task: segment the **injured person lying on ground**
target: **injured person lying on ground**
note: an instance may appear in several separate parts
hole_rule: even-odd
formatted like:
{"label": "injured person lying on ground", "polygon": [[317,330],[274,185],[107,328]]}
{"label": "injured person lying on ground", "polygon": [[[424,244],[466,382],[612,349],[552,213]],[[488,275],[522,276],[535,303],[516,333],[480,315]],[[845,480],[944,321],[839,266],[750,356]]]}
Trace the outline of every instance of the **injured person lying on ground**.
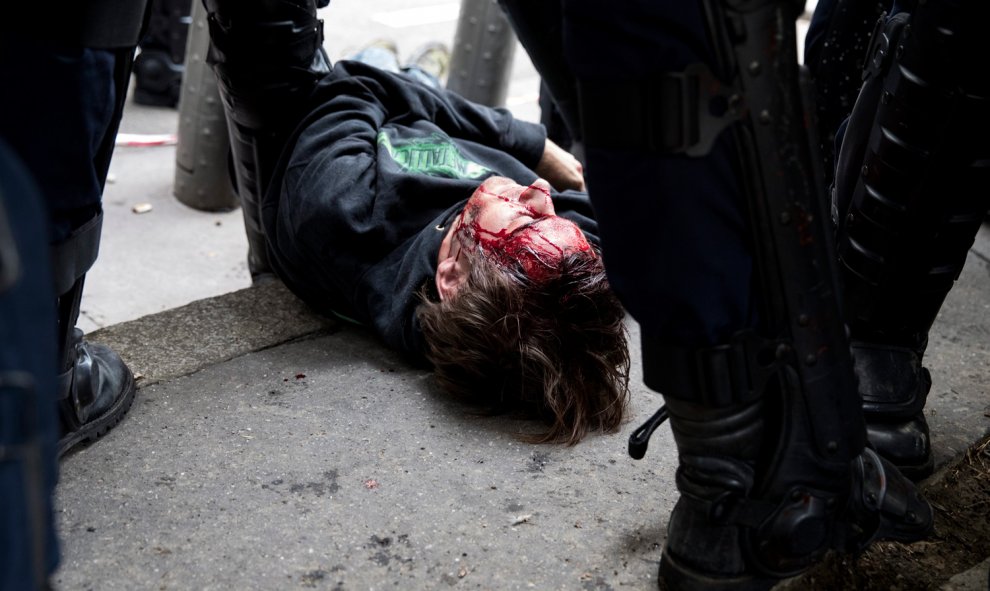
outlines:
{"label": "injured person lying on ground", "polygon": [[404,75],[350,60],[331,65],[322,48],[322,22],[316,19],[314,1],[257,2],[205,0],[210,22],[212,64],[218,78],[231,129],[235,175],[250,237],[253,222],[263,235],[263,256],[255,256],[254,274],[271,269],[292,291],[317,310],[370,327],[390,346],[432,367],[442,388],[496,412],[520,412],[547,422],[534,441],[576,443],[589,432],[613,432],[620,426],[627,403],[629,363],[623,309],[610,290],[600,256],[596,224],[578,160],[548,140],[543,126],[514,119],[507,110],[487,108]]}

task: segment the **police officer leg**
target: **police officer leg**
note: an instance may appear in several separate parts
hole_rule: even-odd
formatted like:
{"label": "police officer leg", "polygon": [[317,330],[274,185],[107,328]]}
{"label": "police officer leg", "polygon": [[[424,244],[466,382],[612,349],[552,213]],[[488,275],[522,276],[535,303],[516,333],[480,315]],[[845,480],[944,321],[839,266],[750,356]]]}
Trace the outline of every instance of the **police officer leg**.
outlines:
{"label": "police officer leg", "polygon": [[[99,49],[32,36],[37,32],[4,34],[3,43],[21,50],[16,55],[5,52],[0,68],[7,80],[21,90],[16,93],[5,93],[0,100],[0,129],[37,180],[48,209],[54,281],[58,312],[59,374],[59,398],[61,402],[62,436],[57,447],[60,455],[78,443],[95,439],[119,421],[129,408],[135,389],[130,372],[118,356],[108,349],[85,342],[75,327],[85,274],[96,259],[102,220],[101,198],[130,75],[134,47],[143,16],[142,5],[131,14],[137,21],[124,39],[104,38],[104,30],[82,31],[83,43],[91,34],[94,43],[107,43],[111,48]],[[98,11],[99,2],[86,8]]]}
{"label": "police officer leg", "polygon": [[928,426],[923,411],[932,380],[922,364],[929,331],[949,290],[958,276],[990,202],[990,150],[984,141],[990,131],[990,79],[980,59],[989,49],[979,25],[989,17],[986,3],[934,1],[919,3],[913,14],[901,13],[880,23],[874,36],[864,83],[843,139],[833,191],[833,216],[838,229],[837,247],[844,286],[844,302],[871,441],[876,450],[916,479],[930,474],[933,466]]}
{"label": "police officer leg", "polygon": [[562,53],[562,7],[560,1],[529,2],[525,0],[498,0],[521,43],[543,78],[540,90],[541,121],[548,129],[548,137],[576,155],[579,159],[583,159],[583,149],[581,144],[577,90],[574,76]]}
{"label": "police officer leg", "polygon": [[322,21],[316,17],[316,9],[328,3],[314,0],[203,0],[208,14],[211,42],[208,61],[215,71],[227,116],[236,191],[241,200],[249,246],[248,265],[253,278],[258,279],[271,273],[260,210],[261,201],[286,138],[298,120],[298,105],[332,66],[322,47],[323,35]]}
{"label": "police officer leg", "polygon": [[[682,495],[671,517],[660,573],[661,585],[684,589],[765,588],[812,565],[829,549],[858,550],[878,538],[916,540],[931,530],[931,509],[906,479],[865,447],[865,427],[838,305],[820,178],[803,122],[808,120],[794,54],[794,2],[703,3],[692,24],[687,6],[671,12],[648,2],[628,2],[613,20],[590,1],[576,0],[564,4],[568,60],[578,74],[581,124],[588,154],[588,182],[599,218],[609,278],[643,329],[644,380],[665,396],[680,457],[677,483]],[[630,44],[651,45],[649,33],[666,27],[673,40],[652,53]],[[620,47],[607,69],[597,71],[587,66],[604,47]],[[636,183],[625,179],[642,171],[618,164],[652,159],[655,166]],[[680,229],[695,233],[678,247],[656,248]],[[644,215],[659,203],[670,203],[676,219]],[[707,44],[696,23],[706,22],[714,48],[689,56]],[[682,215],[704,199],[712,206],[691,219]],[[735,173],[749,204],[731,197]],[[644,216],[653,226],[653,233],[629,231]],[[722,241],[711,257],[698,237]],[[683,286],[703,286],[673,300],[666,295]],[[746,316],[755,292],[759,323]],[[720,223],[725,237],[699,229]],[[694,186],[682,180],[686,171],[699,172]],[[651,71],[637,55],[668,68]],[[617,46],[602,41],[603,30],[615,34]],[[755,276],[747,277],[749,256],[756,257]],[[651,261],[644,270],[642,253],[648,248]],[[731,125],[732,145],[721,132]],[[729,256],[742,262],[727,266]],[[697,302],[708,302],[710,314]]]}
{"label": "police officer leg", "polygon": [[[54,283],[57,300],[57,330],[60,366],[58,393],[62,435],[58,443],[58,455],[62,456],[76,445],[96,440],[120,422],[131,407],[136,391],[135,377],[119,355],[107,346],[86,341],[81,330],[76,328],[86,274],[98,257],[103,217],[100,201],[126,96],[134,59],[133,46],[101,50],[83,50],[90,57],[84,58],[83,67],[91,70],[84,87],[80,87],[78,111],[88,117],[89,109],[95,107],[94,112],[102,112],[103,119],[88,119],[90,134],[87,140],[94,148],[91,165],[98,189],[95,199],[72,210],[76,220],[90,216],[83,224],[73,220],[69,234],[56,233],[56,242],[51,246]],[[63,214],[57,214],[55,227],[66,227]],[[104,90],[108,85],[115,90],[108,95]],[[72,187],[66,186],[59,190],[72,191]]]}
{"label": "police officer leg", "polygon": [[56,355],[52,288],[45,240],[46,226],[41,198],[31,176],[8,147],[0,140],[0,588],[12,590],[46,589],[49,575],[56,569],[58,554],[54,526],[52,501],[57,469],[55,447],[58,431],[55,398]]}

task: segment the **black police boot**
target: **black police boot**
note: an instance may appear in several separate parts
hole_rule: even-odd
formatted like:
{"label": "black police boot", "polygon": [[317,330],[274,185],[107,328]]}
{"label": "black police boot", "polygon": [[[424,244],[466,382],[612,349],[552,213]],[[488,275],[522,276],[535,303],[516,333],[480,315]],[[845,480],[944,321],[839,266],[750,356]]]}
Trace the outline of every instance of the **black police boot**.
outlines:
{"label": "black police boot", "polygon": [[[929,534],[933,521],[932,509],[910,481],[866,446],[866,430],[851,366],[843,370],[849,379],[831,381],[844,386],[840,392],[824,391],[804,384],[786,348],[743,332],[724,345],[700,349],[654,348],[644,339],[644,379],[650,387],[663,392],[679,459],[676,482],[681,495],[668,521],[668,533],[659,568],[660,588],[684,590],[762,590],[803,572],[821,560],[827,551],[858,552],[876,540],[916,541]],[[649,434],[663,418],[662,411],[630,437],[630,454],[641,458]]]}
{"label": "black police boot", "polygon": [[139,45],[141,51],[134,60],[133,71],[135,80],[134,103],[155,106],[174,107],[178,105],[184,71],[185,51],[191,14],[191,0],[154,0],[146,33]]}
{"label": "black police boot", "polygon": [[660,565],[661,589],[768,589],[778,580],[752,571],[744,554],[746,533],[740,525],[723,518],[720,502],[725,499],[747,498],[752,495],[764,436],[763,405],[761,399],[717,410],[667,397],[666,404],[679,454],[679,465],[676,475],[677,488],[681,494],[670,517],[666,541]]}
{"label": "black police boot", "polygon": [[70,366],[59,377],[59,406],[62,429],[57,449],[59,458],[78,444],[95,441],[120,422],[131,406],[136,392],[135,380],[130,370],[116,353],[104,345],[86,342],[80,329],[73,329],[68,345]]}
{"label": "black police boot", "polygon": [[70,291],[59,298],[59,333],[61,337],[60,354],[63,369],[59,376],[58,389],[58,402],[61,431],[57,449],[59,458],[78,444],[95,441],[120,422],[131,406],[136,392],[135,378],[120,356],[106,346],[85,341],[81,330],[73,326],[77,318],[84,279],[80,277]]}
{"label": "black police boot", "polygon": [[829,549],[856,554],[876,540],[916,541],[930,534],[933,522],[932,509],[915,487],[888,462],[867,447],[842,469],[841,463],[814,462],[814,453],[807,452],[814,442],[792,439],[785,432],[804,430],[801,425],[776,422],[788,414],[760,399],[716,409],[667,397],[666,401],[680,462],[675,480],[681,495],[669,519],[667,538],[659,568],[659,588],[675,590],[768,590],[783,579],[800,574],[818,562]]}
{"label": "black police boot", "polygon": [[119,422],[130,408],[136,390],[133,376],[119,356],[107,347],[86,342],[80,330],[75,327],[78,318],[86,273],[97,259],[102,229],[102,213],[97,213],[94,217],[74,230],[66,239],[52,245],[53,276],[56,295],[56,320],[59,365],[58,388],[58,402],[61,430],[57,448],[59,457],[80,443],[93,441],[103,435]]}
{"label": "black police boot", "polygon": [[133,99],[136,104],[174,108],[178,105],[184,68],[182,64],[174,62],[166,52],[154,49],[148,49],[141,52],[135,59],[134,64],[135,86]]}
{"label": "black police boot", "polygon": [[313,0],[203,0],[208,16],[211,42],[208,60],[216,75],[228,122],[236,190],[241,200],[249,246],[248,265],[253,278],[257,280],[271,274],[265,238],[261,223],[260,204],[285,141],[301,115],[300,106],[319,80],[331,70],[330,62],[323,48],[323,25],[316,15],[317,2]]}
{"label": "black police boot", "polygon": [[874,450],[897,467],[901,473],[913,480],[923,479],[932,473],[934,465],[929,430],[923,411],[932,382],[929,371],[921,365],[921,355],[912,348],[857,342],[853,342],[851,346],[863,402],[864,416],[867,423],[867,437]]}

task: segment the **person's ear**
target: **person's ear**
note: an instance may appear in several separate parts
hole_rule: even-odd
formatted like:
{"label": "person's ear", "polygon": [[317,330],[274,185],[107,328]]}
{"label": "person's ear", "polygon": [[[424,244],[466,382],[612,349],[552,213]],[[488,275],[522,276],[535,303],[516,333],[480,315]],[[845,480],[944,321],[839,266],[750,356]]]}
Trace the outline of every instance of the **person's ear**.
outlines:
{"label": "person's ear", "polygon": [[452,298],[457,292],[460,287],[467,281],[468,273],[467,265],[451,257],[440,262],[438,266],[435,278],[437,290],[441,300],[446,300]]}

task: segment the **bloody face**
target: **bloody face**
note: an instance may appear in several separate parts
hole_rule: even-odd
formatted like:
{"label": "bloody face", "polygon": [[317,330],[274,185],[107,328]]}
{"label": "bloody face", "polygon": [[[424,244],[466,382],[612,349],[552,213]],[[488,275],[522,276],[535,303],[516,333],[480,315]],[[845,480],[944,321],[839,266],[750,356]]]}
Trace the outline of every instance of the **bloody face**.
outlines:
{"label": "bloody face", "polygon": [[459,258],[465,250],[473,251],[478,245],[487,257],[500,266],[508,268],[517,261],[531,278],[539,280],[554,271],[565,254],[590,251],[591,247],[580,230],[573,222],[556,216],[547,181],[539,179],[529,186],[522,186],[507,178],[491,177],[482,183],[468,201],[453,230]]}

